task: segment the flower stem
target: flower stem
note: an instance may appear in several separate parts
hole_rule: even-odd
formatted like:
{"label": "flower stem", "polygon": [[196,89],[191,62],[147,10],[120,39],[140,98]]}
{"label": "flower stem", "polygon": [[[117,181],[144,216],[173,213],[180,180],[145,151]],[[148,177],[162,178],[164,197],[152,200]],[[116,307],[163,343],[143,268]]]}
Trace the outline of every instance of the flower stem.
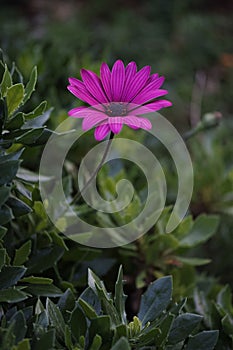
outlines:
{"label": "flower stem", "polygon": [[92,175],[81,190],[82,191],[78,191],[73,198],[70,204],[71,205],[78,201],[81,197],[82,196],[82,192],[86,190],[86,189],[90,184],[96,176],[104,163],[107,157],[110,147],[112,143],[112,141],[114,137],[114,133],[112,131],[108,140],[107,146],[105,150],[102,158],[99,164],[95,170]]}

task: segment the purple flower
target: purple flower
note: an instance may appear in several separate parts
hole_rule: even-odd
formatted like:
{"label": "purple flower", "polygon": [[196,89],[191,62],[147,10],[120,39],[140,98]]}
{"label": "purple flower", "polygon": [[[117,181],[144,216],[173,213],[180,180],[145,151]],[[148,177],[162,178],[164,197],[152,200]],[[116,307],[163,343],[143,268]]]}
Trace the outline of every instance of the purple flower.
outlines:
{"label": "purple flower", "polygon": [[172,105],[171,101],[163,100],[155,100],[159,97],[166,95],[168,91],[160,88],[164,81],[164,77],[161,77],[157,74],[150,74],[151,70],[151,66],[146,66],[137,72],[137,67],[135,62],[131,62],[125,67],[121,60],[116,60],[111,72],[106,62],[102,64],[100,70],[100,78],[93,72],[85,69],[81,69],[81,73],[82,81],[75,78],[69,78],[69,83],[68,90],[78,98],[91,106],[90,108],[84,106],[75,108],[68,112],[69,116],[77,118],[84,118],[82,127],[85,131],[95,127],[95,138],[99,141],[103,140],[111,130],[115,135],[120,132],[124,124],[134,129],[142,128],[148,130],[152,127],[151,122],[146,118],[142,117],[143,114],[153,112]]}

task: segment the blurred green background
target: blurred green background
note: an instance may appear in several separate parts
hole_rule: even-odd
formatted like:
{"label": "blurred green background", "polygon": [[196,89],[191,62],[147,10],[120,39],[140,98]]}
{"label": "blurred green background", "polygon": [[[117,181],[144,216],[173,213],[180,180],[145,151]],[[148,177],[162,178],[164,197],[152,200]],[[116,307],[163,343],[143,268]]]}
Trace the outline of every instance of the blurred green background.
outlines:
{"label": "blurred green background", "polygon": [[[201,213],[221,214],[221,224],[217,234],[198,254],[213,260],[205,269],[221,281],[233,284],[232,237],[233,189],[233,150],[232,139],[233,125],[232,121],[233,107],[233,79],[232,14],[233,6],[231,1],[187,0],[109,1],[104,0],[90,1],[1,0],[0,21],[0,44],[9,61],[13,60],[27,79],[34,64],[38,66],[39,78],[37,86],[37,94],[33,95],[32,102],[36,104],[45,98],[54,109],[50,122],[50,127],[55,128],[67,115],[68,109],[81,104],[66,89],[68,76],[79,76],[79,70],[83,67],[98,72],[101,62],[106,61],[110,66],[119,57],[126,63],[134,59],[139,66],[152,65],[152,71],[166,76],[165,88],[169,89],[169,98],[173,103],[173,107],[162,112],[177,128],[182,133],[195,126],[206,113],[221,112],[221,122],[219,126],[195,137],[187,142],[193,160],[195,175],[195,187],[190,211],[195,217]],[[165,163],[165,170],[169,187],[171,203],[175,186],[174,181],[175,170]],[[29,158],[28,168],[38,168],[39,161],[34,152]]]}

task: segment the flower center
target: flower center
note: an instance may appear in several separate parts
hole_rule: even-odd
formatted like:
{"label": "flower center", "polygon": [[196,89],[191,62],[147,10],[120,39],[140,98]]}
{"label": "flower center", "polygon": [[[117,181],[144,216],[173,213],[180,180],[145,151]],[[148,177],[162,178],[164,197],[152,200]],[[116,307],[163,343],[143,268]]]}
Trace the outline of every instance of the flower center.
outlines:
{"label": "flower center", "polygon": [[126,103],[122,102],[113,102],[105,105],[106,111],[107,114],[112,117],[119,116],[126,116],[127,114],[127,108]]}

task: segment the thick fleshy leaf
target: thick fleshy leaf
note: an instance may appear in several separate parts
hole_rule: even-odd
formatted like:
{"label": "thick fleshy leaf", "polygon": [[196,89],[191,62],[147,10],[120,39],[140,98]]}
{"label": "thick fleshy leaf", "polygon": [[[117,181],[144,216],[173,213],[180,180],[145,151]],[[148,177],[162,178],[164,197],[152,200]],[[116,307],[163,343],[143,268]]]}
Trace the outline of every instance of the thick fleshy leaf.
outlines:
{"label": "thick fleshy leaf", "polygon": [[8,183],[11,182],[16,175],[19,165],[20,161],[18,160],[8,160],[4,162],[1,162],[0,165],[0,172],[1,176],[0,181],[0,185],[3,185]]}
{"label": "thick fleshy leaf", "polygon": [[100,75],[102,84],[106,95],[109,101],[113,100],[112,99],[111,86],[111,72],[107,64],[105,63],[106,62],[102,63],[100,70]]}
{"label": "thick fleshy leaf", "polygon": [[4,266],[1,271],[0,274],[0,290],[8,288],[17,284],[17,283],[20,279],[25,273],[27,269],[23,267],[19,266]]}
{"label": "thick fleshy leaf", "polygon": [[24,88],[23,84],[19,83],[17,84],[10,86],[12,87],[7,88],[6,96],[8,112],[9,116],[11,116],[14,111],[19,108],[19,107],[23,101],[24,97]]}
{"label": "thick fleshy leaf", "polygon": [[86,88],[97,101],[99,101],[99,103],[104,103],[108,102],[108,100],[103,90],[103,88],[101,82],[99,78],[94,72],[88,70],[82,69],[81,70],[81,75]]}
{"label": "thick fleshy leaf", "polygon": [[95,139],[98,141],[100,141],[104,139],[110,131],[110,128],[108,124],[104,124],[104,125],[97,126],[94,133]]}
{"label": "thick fleshy leaf", "polygon": [[161,278],[150,284],[147,290],[143,295],[141,299],[141,302],[139,310],[138,317],[141,321],[143,326],[149,321],[153,321],[162,314],[162,313],[166,308],[171,301],[172,287],[172,280],[170,276],[166,276]]}
{"label": "thick fleshy leaf", "polygon": [[108,121],[109,125],[109,126],[111,130],[114,134],[118,134],[121,130],[123,125],[123,118],[121,117],[109,117]]}
{"label": "thick fleshy leaf", "polygon": [[190,337],[186,346],[186,350],[214,350],[216,344],[218,339],[219,332],[217,330],[214,330],[210,331],[203,331],[197,334],[192,337]]}
{"label": "thick fleshy leaf", "polygon": [[150,73],[150,66],[145,66],[138,72],[136,74],[132,80],[132,83],[126,94],[125,99],[125,101],[134,102],[133,100],[134,98],[140,91],[145,85],[149,77]]}
{"label": "thick fleshy leaf", "polygon": [[25,90],[25,94],[23,102],[26,103],[24,102],[28,101],[32,94],[35,90],[35,86],[37,81],[37,68],[36,66],[32,69],[31,73],[30,78],[26,86]]}
{"label": "thick fleshy leaf", "polygon": [[112,97],[113,101],[120,101],[121,99],[122,94],[124,86],[125,80],[125,70],[123,62],[121,60],[117,60],[114,65],[112,69],[111,80],[111,85]]}
{"label": "thick fleshy leaf", "polygon": [[6,96],[7,88],[10,88],[12,85],[12,78],[10,73],[6,64],[5,65],[5,69],[2,80],[0,85],[1,93],[4,98],[5,94]]}
{"label": "thick fleshy leaf", "polygon": [[7,289],[1,290],[0,291],[0,302],[14,303],[19,302],[26,299],[29,296],[18,288],[12,287]]}

